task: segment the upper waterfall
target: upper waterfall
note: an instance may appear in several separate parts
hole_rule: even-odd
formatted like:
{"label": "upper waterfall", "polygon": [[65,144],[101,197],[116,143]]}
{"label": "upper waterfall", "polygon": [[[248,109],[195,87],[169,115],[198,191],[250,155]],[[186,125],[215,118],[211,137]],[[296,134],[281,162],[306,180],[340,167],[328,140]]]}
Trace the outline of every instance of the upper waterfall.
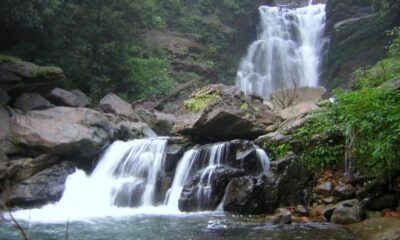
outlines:
{"label": "upper waterfall", "polygon": [[323,36],[325,24],[325,4],[319,4],[313,5],[311,4],[305,7],[294,9],[290,9],[280,6],[273,7],[261,6],[259,9],[261,20],[260,27],[261,31],[257,40],[250,45],[247,55],[242,61],[239,67],[237,74],[236,85],[247,94],[256,94],[268,98],[272,92],[278,89],[305,86],[316,86],[318,83],[322,58],[322,54],[325,43]]}

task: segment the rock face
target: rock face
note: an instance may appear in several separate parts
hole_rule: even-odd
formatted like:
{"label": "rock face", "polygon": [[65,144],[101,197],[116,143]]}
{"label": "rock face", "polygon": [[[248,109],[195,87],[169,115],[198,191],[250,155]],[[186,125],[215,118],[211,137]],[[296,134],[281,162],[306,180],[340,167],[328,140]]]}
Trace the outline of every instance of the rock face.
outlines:
{"label": "rock face", "polygon": [[186,135],[211,138],[253,138],[263,134],[266,127],[276,124],[280,121],[280,117],[275,113],[270,110],[267,106],[262,103],[262,99],[255,96],[246,96],[240,91],[234,87],[230,87],[222,85],[210,85],[197,92],[193,93],[190,99],[185,102],[186,108],[178,119],[175,128],[176,132]]}
{"label": "rock face", "polygon": [[58,88],[54,88],[47,96],[49,100],[50,99],[52,103],[53,103],[58,106],[76,107],[80,107],[80,105],[78,97],[74,94],[73,93],[63,89]]}
{"label": "rock face", "polygon": [[64,73],[60,68],[54,67],[44,67],[36,65],[32,63],[26,62],[16,59],[0,60],[0,88],[7,91],[11,97],[17,97],[19,94],[29,92],[38,92],[44,94],[51,90],[55,86],[60,85],[64,78]]}
{"label": "rock face", "polygon": [[355,69],[364,67],[374,64],[384,56],[385,52],[384,48],[387,44],[386,31],[392,29],[396,24],[396,16],[388,16],[384,17],[375,11],[371,3],[367,1],[348,1],[345,3],[340,0],[329,0],[326,5],[327,17],[327,22],[326,31],[330,41],[328,52],[324,62],[325,70],[321,79],[323,79],[322,85],[326,86],[329,89],[340,87],[348,87],[350,82],[348,80],[352,77],[351,75]]}
{"label": "rock face", "polygon": [[124,101],[116,95],[112,93],[110,93],[104,97],[100,100],[100,106],[102,110],[106,112],[115,114],[115,115],[127,117],[133,114],[133,110],[132,106],[128,103]]}
{"label": "rock face", "polygon": [[61,197],[65,187],[65,183],[67,176],[75,171],[74,165],[68,162],[64,162],[59,164],[52,167],[46,169],[36,174],[32,177],[18,184],[10,189],[9,196],[7,197],[3,194],[3,201],[11,206],[15,206],[30,207],[39,205],[47,203],[50,201],[58,201]]}
{"label": "rock face", "polygon": [[105,117],[98,112],[88,109],[80,108],[56,107],[42,111],[32,111],[25,114],[16,114],[11,121],[11,131],[16,141],[30,151],[34,152],[38,151],[42,151],[59,155],[73,155],[82,159],[89,159],[97,155],[102,147],[111,139],[112,133],[112,129],[110,124]]}
{"label": "rock face", "polygon": [[53,107],[54,107],[54,105],[37,93],[26,93],[19,96],[14,105],[15,108],[20,109],[24,111],[41,110],[47,109]]}

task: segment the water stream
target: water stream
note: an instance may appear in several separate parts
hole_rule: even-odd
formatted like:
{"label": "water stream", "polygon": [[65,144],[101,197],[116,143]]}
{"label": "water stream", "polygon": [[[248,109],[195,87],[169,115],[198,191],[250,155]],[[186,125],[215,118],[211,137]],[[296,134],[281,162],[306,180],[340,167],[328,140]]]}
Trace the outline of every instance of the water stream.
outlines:
{"label": "water stream", "polygon": [[325,22],[325,4],[317,4],[313,5],[311,0],[309,5],[305,7],[294,9],[289,9],[282,6],[268,7],[270,6],[261,6],[259,9],[260,19],[261,17],[260,26],[261,31],[257,40],[252,43],[248,49],[247,56],[242,60],[237,74],[236,85],[243,91],[248,94],[256,94],[268,98],[273,91],[278,89],[305,86],[317,86],[319,77],[323,50],[326,41],[323,37]]}

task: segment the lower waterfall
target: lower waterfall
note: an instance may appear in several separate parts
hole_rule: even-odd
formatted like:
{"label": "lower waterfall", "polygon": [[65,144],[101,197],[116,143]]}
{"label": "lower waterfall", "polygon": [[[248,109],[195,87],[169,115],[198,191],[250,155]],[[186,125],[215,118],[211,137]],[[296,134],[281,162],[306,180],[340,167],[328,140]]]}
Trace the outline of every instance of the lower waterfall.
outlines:
{"label": "lower waterfall", "polygon": [[[30,221],[49,222],[81,220],[109,216],[122,216],[136,214],[180,214],[178,204],[183,188],[196,174],[201,175],[195,200],[200,203],[208,201],[211,190],[211,180],[216,169],[225,165],[229,148],[229,142],[219,143],[202,146],[196,146],[184,153],[175,170],[172,182],[168,191],[163,193],[159,191],[160,180],[165,176],[165,160],[168,138],[161,137],[159,138],[133,140],[125,142],[119,141],[114,142],[105,152],[90,176],[83,171],[78,169],[67,178],[64,192],[60,200],[56,203],[47,205],[39,209],[16,211],[13,216],[20,219],[29,219]],[[255,146],[258,160],[261,167],[260,172],[268,171],[269,163],[267,154],[261,149]]]}

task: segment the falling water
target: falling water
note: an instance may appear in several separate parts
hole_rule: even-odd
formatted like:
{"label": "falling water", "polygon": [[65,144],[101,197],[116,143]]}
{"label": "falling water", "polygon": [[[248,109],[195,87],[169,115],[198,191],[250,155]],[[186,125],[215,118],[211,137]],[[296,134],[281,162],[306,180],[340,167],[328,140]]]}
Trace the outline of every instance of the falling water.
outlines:
{"label": "falling water", "polygon": [[241,62],[237,75],[237,86],[247,94],[253,93],[268,98],[273,91],[278,89],[303,86],[317,86],[322,58],[321,56],[325,42],[323,35],[325,24],[325,4],[319,4],[314,5],[309,4],[308,6],[295,9],[290,9],[283,7],[274,7],[260,6],[259,11],[261,18],[260,28],[262,30],[257,40],[250,45],[247,55]]}

